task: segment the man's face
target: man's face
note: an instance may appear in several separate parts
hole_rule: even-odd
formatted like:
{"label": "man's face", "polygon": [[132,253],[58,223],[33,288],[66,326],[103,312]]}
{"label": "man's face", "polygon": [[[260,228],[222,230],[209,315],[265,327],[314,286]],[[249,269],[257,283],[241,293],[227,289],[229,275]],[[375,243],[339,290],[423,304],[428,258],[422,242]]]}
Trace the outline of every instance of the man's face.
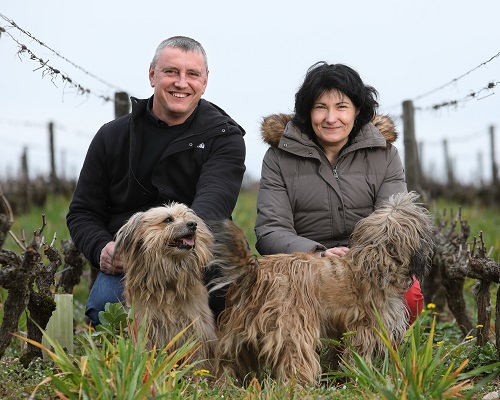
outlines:
{"label": "man's face", "polygon": [[205,90],[208,80],[208,73],[203,55],[198,52],[188,52],[175,48],[166,47],[163,50],[155,66],[150,66],[149,74],[150,84],[154,89],[153,114],[160,119],[170,125],[175,125],[183,123],[192,113]]}

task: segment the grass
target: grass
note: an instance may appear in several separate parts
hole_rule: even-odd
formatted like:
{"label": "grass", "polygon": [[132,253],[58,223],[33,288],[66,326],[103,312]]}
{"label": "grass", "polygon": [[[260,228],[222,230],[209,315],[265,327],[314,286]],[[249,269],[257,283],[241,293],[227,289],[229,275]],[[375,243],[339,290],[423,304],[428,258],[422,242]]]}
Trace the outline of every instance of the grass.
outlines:
{"label": "grass", "polygon": [[256,239],[254,228],[257,213],[256,200],[256,192],[243,191],[241,192],[233,214],[234,221],[244,232],[251,249],[252,253],[257,254],[255,247]]}
{"label": "grass", "polygon": [[[29,214],[14,216],[14,223],[11,230],[18,239],[25,237],[27,242],[31,241],[34,231],[41,229],[43,220],[41,215],[45,215],[46,225],[42,234],[45,236],[45,241],[50,243],[55,235],[57,236],[56,246],[60,251],[60,240],[67,239],[71,239],[67,228],[65,220],[70,199],[62,196],[50,194],[47,200],[47,206],[43,207],[33,207]],[[20,248],[10,236],[8,236],[3,248],[9,250],[16,252],[20,252]]]}
{"label": "grass", "polygon": [[[364,369],[366,387],[362,387],[361,372],[349,372],[358,376],[358,380],[342,379],[313,388],[300,388],[292,383],[285,385],[272,381],[262,384],[253,380],[246,389],[237,384],[229,384],[223,388],[217,387],[209,379],[176,381],[176,391],[170,398],[187,398],[206,399],[213,398],[256,399],[297,399],[301,398],[318,399],[352,399],[385,398],[371,385],[380,375],[369,376],[373,371],[360,364],[352,367]],[[109,338],[107,351],[121,356],[112,360],[110,356],[102,358],[92,351],[101,351],[103,347],[93,347],[92,341],[98,340],[88,335],[83,320],[84,307],[88,293],[88,269],[81,282],[75,289],[74,297],[75,339],[75,358],[67,361],[61,352],[58,359],[63,361],[68,369],[79,366],[70,373],[76,374],[84,368],[91,368],[88,360],[92,360],[95,375],[94,379],[105,379],[114,385],[130,383],[133,377],[121,374],[120,382],[114,376],[99,373],[99,368],[104,369],[111,365],[116,371],[128,362],[142,367],[141,371],[146,371],[158,362],[154,355],[144,351],[138,353],[126,347],[130,342],[119,342],[117,338]],[[28,369],[24,369],[17,360],[22,344],[21,339],[16,339],[6,355],[0,361],[0,399],[28,398],[34,391],[34,399],[58,398],[55,389],[69,398],[79,398],[69,396],[76,386],[85,384],[90,393],[98,387],[98,382],[90,382],[90,375],[82,375],[71,385],[64,381],[54,385],[55,380],[45,385],[38,386],[44,379],[52,374],[62,374],[64,368],[52,361],[35,360]],[[453,365],[450,375],[460,368],[462,374],[497,361],[497,353],[493,345],[479,348],[470,340],[458,346],[464,338],[453,322],[437,322],[434,328],[433,337],[429,339],[430,326],[423,326],[417,336],[424,342],[414,346],[415,351],[422,348],[427,351],[426,363],[436,368],[440,367],[431,363],[427,353],[432,349],[432,355],[440,354],[444,365]],[[69,199],[59,196],[49,196],[46,207],[33,209],[29,215],[16,216],[12,231],[21,239],[23,230],[27,241],[31,240],[32,232],[42,226],[42,214],[45,214],[47,225],[44,230],[44,235],[48,243],[57,234],[56,248],[60,249],[60,240],[70,238],[65,222]],[[500,214],[498,210],[486,209],[479,206],[463,206],[461,215],[470,222],[471,236],[477,236],[481,230],[488,247],[493,246],[492,257],[497,261],[500,250]],[[233,217],[235,223],[243,229],[253,253],[257,254],[255,250],[255,234],[253,228],[256,216],[256,192],[241,192]],[[431,205],[431,211],[442,213],[443,209],[458,211],[460,204],[438,201]],[[499,388],[498,383],[490,383],[470,394],[472,399],[479,399],[485,394]],[[385,363],[386,372],[391,373],[394,381],[389,388],[384,388],[382,380],[379,384],[380,390],[393,390],[401,381],[395,370]],[[157,396],[168,388],[167,374],[154,385]],[[4,247],[17,253],[21,252],[19,247],[9,236]],[[410,341],[405,354],[399,356],[409,361],[412,349]],[[137,377],[134,384],[139,394],[142,380]],[[0,320],[2,312],[1,303],[6,291],[0,292]],[[413,382],[430,387],[432,382]],[[148,390],[145,398],[155,398]],[[19,328],[22,332],[25,322],[25,316]],[[455,382],[451,380],[449,387],[454,387]],[[118,365],[109,363],[118,360]],[[442,350],[438,354],[438,345]],[[395,359],[397,353],[392,352]]]}

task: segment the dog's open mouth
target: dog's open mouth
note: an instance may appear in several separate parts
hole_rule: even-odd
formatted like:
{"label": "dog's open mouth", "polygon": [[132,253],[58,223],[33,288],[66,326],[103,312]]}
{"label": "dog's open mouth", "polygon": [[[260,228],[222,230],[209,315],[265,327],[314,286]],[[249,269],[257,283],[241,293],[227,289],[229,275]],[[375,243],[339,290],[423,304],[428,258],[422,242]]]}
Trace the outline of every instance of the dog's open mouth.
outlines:
{"label": "dog's open mouth", "polygon": [[191,250],[194,248],[195,244],[194,235],[187,235],[187,236],[179,238],[176,239],[168,243],[168,247],[175,247],[181,250]]}

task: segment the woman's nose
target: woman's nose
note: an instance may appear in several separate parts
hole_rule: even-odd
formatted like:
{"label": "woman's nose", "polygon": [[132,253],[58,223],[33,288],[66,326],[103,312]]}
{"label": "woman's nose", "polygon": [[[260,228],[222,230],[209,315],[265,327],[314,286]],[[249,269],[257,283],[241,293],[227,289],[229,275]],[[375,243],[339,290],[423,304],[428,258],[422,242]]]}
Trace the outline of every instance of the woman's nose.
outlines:
{"label": "woman's nose", "polygon": [[337,119],[337,114],[335,110],[331,109],[329,109],[326,114],[325,120],[329,123],[334,123]]}

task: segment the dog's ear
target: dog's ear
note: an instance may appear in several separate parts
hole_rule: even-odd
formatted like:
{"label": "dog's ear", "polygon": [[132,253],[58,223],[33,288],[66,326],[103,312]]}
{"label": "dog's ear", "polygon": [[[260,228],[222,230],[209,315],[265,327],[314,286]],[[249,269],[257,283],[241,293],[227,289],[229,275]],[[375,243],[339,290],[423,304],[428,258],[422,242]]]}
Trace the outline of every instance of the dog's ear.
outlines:
{"label": "dog's ear", "polygon": [[119,254],[124,248],[131,249],[134,245],[137,240],[141,236],[136,234],[136,233],[141,226],[144,212],[137,212],[131,216],[129,220],[121,227],[115,236],[116,245],[115,246],[115,254]]}
{"label": "dog's ear", "polygon": [[431,254],[427,251],[423,250],[427,248],[427,244],[423,244],[420,248],[416,250],[410,262],[409,268],[409,272],[410,276],[415,276],[421,283],[423,278],[425,278],[429,273],[432,266],[432,263],[429,258]]}
{"label": "dog's ear", "polygon": [[210,230],[213,233],[217,233],[224,230],[224,220],[215,220],[211,219],[213,220],[206,220],[204,221],[206,225]]}

